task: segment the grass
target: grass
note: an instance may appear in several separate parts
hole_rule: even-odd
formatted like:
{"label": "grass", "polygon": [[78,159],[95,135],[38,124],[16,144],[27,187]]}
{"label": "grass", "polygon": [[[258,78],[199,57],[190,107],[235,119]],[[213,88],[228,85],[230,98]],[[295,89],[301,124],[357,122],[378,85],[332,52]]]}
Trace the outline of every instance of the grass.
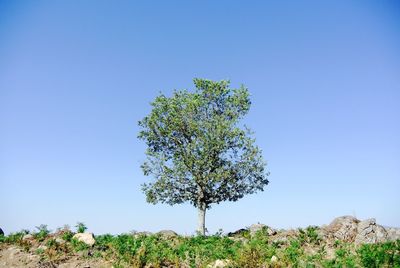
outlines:
{"label": "grass", "polygon": [[[218,233],[212,236],[176,237],[167,239],[159,235],[141,235],[123,234],[115,236],[108,234],[96,236],[96,242],[93,248],[71,237],[75,234],[66,228],[52,235],[47,228],[38,228],[33,241],[28,242],[21,239],[28,232],[24,231],[0,237],[0,248],[9,244],[14,244],[38,254],[45,260],[55,263],[59,263],[71,256],[78,253],[86,258],[98,258],[113,263],[114,267],[205,267],[217,260],[225,260],[229,267],[235,268],[274,267],[400,267],[400,240],[392,242],[377,244],[367,244],[357,247],[353,244],[337,241],[329,247],[335,252],[332,257],[328,258],[326,242],[318,236],[317,227],[311,227],[299,231],[297,236],[284,242],[274,242],[263,229],[251,238],[245,232],[237,239],[232,239]],[[63,243],[57,242],[57,238],[63,239]],[[45,248],[38,247],[45,244]],[[271,258],[276,260],[271,263]]]}

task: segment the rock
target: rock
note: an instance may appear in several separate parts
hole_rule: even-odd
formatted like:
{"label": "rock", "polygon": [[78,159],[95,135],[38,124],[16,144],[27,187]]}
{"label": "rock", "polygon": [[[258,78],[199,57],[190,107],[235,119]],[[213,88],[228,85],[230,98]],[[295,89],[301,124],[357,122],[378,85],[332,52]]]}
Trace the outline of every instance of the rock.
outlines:
{"label": "rock", "polygon": [[335,239],[348,242],[353,242],[357,234],[357,229],[359,221],[359,220],[354,217],[350,216],[344,216],[336,218],[328,225],[328,226],[323,229],[331,236]]}
{"label": "rock", "polygon": [[90,246],[93,246],[95,243],[94,235],[91,233],[78,233],[74,235],[73,238],[86,244]]}
{"label": "rock", "polygon": [[267,228],[268,227],[264,224],[259,224],[260,223],[256,224],[252,224],[249,228],[250,236],[254,236],[257,232],[262,231],[262,230]]}
{"label": "rock", "polygon": [[268,227],[267,232],[269,236],[272,236],[277,234],[278,233],[277,230],[271,227]]}
{"label": "rock", "polygon": [[4,233],[2,229],[0,227],[0,236],[4,236]]}
{"label": "rock", "polygon": [[327,228],[327,226],[323,226],[323,227],[317,229],[316,232],[318,234],[318,238],[319,236],[322,240],[326,240],[329,236],[329,233],[326,228]]}
{"label": "rock", "polygon": [[133,233],[133,235],[136,239],[137,238],[141,236],[149,236],[153,234],[150,232],[144,231],[142,232],[137,232]]}
{"label": "rock", "polygon": [[357,234],[355,238],[355,244],[360,245],[358,244],[373,243],[378,243],[387,241],[387,233],[384,227],[381,226],[376,224],[376,220],[372,218],[373,219],[369,219],[359,222],[357,230]]}
{"label": "rock", "polygon": [[223,268],[228,266],[230,262],[228,261],[230,260],[217,260],[213,263],[208,265],[207,267],[210,268]]}
{"label": "rock", "polygon": [[253,236],[258,232],[262,230],[266,230],[266,233],[270,236],[274,235],[278,232],[276,230],[264,224],[257,223],[259,224],[254,224],[249,227],[248,229],[250,233],[250,236]]}
{"label": "rock", "polygon": [[388,227],[387,229],[386,227],[387,235],[387,240],[389,241],[393,241],[400,240],[400,228],[398,228]]}
{"label": "rock", "polygon": [[276,263],[278,260],[278,259],[274,254],[271,258],[270,262],[272,263]]}
{"label": "rock", "polygon": [[233,237],[242,236],[249,231],[247,229],[243,229],[243,228],[236,231],[232,232],[230,232],[226,235],[229,237]]}
{"label": "rock", "polygon": [[179,236],[178,235],[177,233],[171,230],[161,230],[163,231],[159,231],[157,234],[162,236],[163,238],[167,238],[167,239],[175,237]]}
{"label": "rock", "polygon": [[282,244],[286,244],[292,239],[296,238],[298,235],[298,230],[290,229],[288,230],[282,230],[273,237],[272,242]]}
{"label": "rock", "polygon": [[60,244],[64,244],[65,242],[65,240],[61,238],[58,237],[55,239],[56,243]]}
{"label": "rock", "polygon": [[34,239],[34,236],[31,234],[27,234],[23,236],[22,240],[25,241]]}
{"label": "rock", "polygon": [[325,255],[328,260],[332,260],[335,259],[336,255],[336,249],[333,247],[326,247],[326,255]]}
{"label": "rock", "polygon": [[48,247],[44,245],[40,245],[38,248],[39,250],[43,250],[44,251],[48,249]]}

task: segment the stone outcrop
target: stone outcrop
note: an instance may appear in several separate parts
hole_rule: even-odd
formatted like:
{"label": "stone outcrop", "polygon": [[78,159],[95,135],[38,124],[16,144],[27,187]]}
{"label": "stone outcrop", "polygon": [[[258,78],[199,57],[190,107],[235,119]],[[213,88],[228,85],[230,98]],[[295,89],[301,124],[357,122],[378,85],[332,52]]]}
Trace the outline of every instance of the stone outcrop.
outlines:
{"label": "stone outcrop", "polygon": [[348,242],[353,242],[357,234],[359,220],[354,217],[350,216],[343,216],[341,217],[335,218],[329,225],[324,228],[323,228],[327,235],[335,239]]}
{"label": "stone outcrop", "polygon": [[[318,235],[318,239],[325,241],[330,247],[334,244],[336,240],[352,243],[359,245],[369,243],[379,243],[398,240],[400,239],[400,228],[383,227],[383,226],[377,224],[375,219],[369,219],[361,221],[352,216],[342,216],[337,218],[336,218],[328,225],[324,225],[320,227],[316,227],[316,232]],[[299,229],[277,231],[263,224],[252,224],[248,229],[241,229],[227,235],[238,238],[242,237],[244,232],[249,232],[250,236],[254,236],[254,234],[261,230],[266,230],[266,233],[271,237],[271,241],[278,243],[285,244],[292,239],[296,239],[299,235]]]}
{"label": "stone outcrop", "polygon": [[250,233],[250,236],[253,236],[258,232],[262,230],[265,230],[268,235],[271,236],[276,234],[277,232],[276,230],[264,224],[257,223],[259,224],[254,224],[249,227],[248,229]]}
{"label": "stone outcrop", "polygon": [[95,243],[95,239],[93,234],[91,233],[78,233],[74,235],[73,238],[90,246],[93,246]]}
{"label": "stone outcrop", "polygon": [[0,235],[4,235],[4,233],[2,229],[0,227]]}
{"label": "stone outcrop", "polygon": [[163,231],[159,231],[157,234],[166,239],[171,239],[169,238],[177,237],[178,235],[177,233],[171,230],[161,230]]}
{"label": "stone outcrop", "polygon": [[400,240],[400,228],[387,227],[386,229],[387,233],[387,240],[390,241]]}
{"label": "stone outcrop", "polygon": [[262,231],[262,230],[267,228],[268,227],[264,224],[263,224],[257,223],[259,224],[252,224],[249,228],[250,236],[254,236],[257,232]]}
{"label": "stone outcrop", "polygon": [[22,239],[24,241],[30,240],[34,239],[34,236],[31,234],[25,234]]}
{"label": "stone outcrop", "polygon": [[376,220],[372,218],[373,219],[369,219],[359,222],[357,230],[357,234],[355,238],[355,242],[358,246],[358,244],[371,243],[378,243],[387,241],[387,233],[384,227],[381,226],[376,224]]}
{"label": "stone outcrop", "polygon": [[228,266],[230,262],[228,261],[230,260],[217,260],[211,264],[208,265],[207,268],[223,268]]}

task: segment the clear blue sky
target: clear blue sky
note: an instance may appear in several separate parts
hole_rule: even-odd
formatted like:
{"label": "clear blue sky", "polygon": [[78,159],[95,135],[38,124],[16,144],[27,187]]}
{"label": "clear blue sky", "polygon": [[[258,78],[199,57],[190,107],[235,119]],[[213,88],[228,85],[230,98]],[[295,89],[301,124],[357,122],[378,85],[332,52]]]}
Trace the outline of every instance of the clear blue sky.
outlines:
{"label": "clear blue sky", "polygon": [[207,215],[207,226],[211,233],[221,229],[230,231],[258,222],[279,228],[285,228],[329,223],[334,217],[348,214],[363,218],[375,217],[383,225],[400,226],[400,4],[395,1],[345,1],[0,1],[0,226],[6,233],[46,223],[51,229],[83,220],[94,233],[170,229],[189,234],[196,229],[197,211],[189,205],[168,206],[147,204],[139,186],[150,178],[143,176],[139,167],[144,158],[145,144],[136,138],[138,130],[137,122],[151,110],[149,104],[160,91],[168,95],[173,89],[192,88],[192,78],[229,79],[235,87],[243,83],[251,91],[253,104],[245,123],[254,130],[258,145],[262,148],[271,173],[270,183],[264,192],[246,197],[235,203],[224,203],[214,207]]}

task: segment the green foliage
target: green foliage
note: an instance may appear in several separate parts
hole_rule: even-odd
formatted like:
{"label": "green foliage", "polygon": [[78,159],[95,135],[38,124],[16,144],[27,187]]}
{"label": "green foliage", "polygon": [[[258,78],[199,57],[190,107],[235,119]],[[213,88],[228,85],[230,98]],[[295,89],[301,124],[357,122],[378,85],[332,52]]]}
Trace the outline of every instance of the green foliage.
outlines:
{"label": "green foliage", "polygon": [[152,103],[152,109],[149,115],[139,122],[141,129],[138,137],[147,143],[147,159],[142,166],[143,174],[152,176],[156,181],[143,185],[143,190],[146,195],[147,201],[154,204],[160,202],[172,205],[187,202],[203,210],[210,208],[212,204],[217,204],[223,201],[236,201],[247,194],[251,194],[264,189],[268,182],[261,150],[257,147],[249,129],[239,127],[238,123],[248,112],[251,104],[248,90],[243,86],[237,89],[230,89],[228,81],[215,82],[210,80],[194,79],[196,91],[192,93],[186,90],[175,91],[172,97],[167,97],[161,93]]}
{"label": "green foliage", "polygon": [[78,240],[73,238],[71,241],[71,245],[74,251],[78,252],[81,251],[89,249],[89,246],[83,242],[79,241]]}
{"label": "green foliage", "polygon": [[319,245],[319,244],[321,241],[321,239],[318,234],[317,231],[319,227],[315,226],[309,226],[304,230],[300,228],[299,230],[299,234],[298,239],[302,246],[303,245],[306,243],[315,245]]}
{"label": "green foliage", "polygon": [[36,229],[39,231],[34,234],[35,239],[37,239],[39,241],[43,241],[48,236],[51,231],[47,228],[47,225],[43,224],[39,225],[41,226],[36,226]]}
{"label": "green foliage", "polygon": [[396,240],[398,241],[389,242],[381,244],[366,244],[362,245],[358,252],[360,256],[362,265],[365,267],[400,267],[400,240]]}
{"label": "green foliage", "polygon": [[68,242],[70,242],[71,241],[74,234],[69,230],[65,230],[65,232],[64,230],[61,236],[62,239]]}
{"label": "green foliage", "polygon": [[87,230],[87,226],[82,222],[78,222],[75,226],[77,229],[77,233],[83,233]]}
{"label": "green foliage", "polygon": [[284,256],[284,260],[285,260],[287,264],[291,264],[296,267],[298,266],[300,258],[303,254],[302,243],[300,240],[292,239],[294,240],[291,240],[289,245],[283,252]]}

